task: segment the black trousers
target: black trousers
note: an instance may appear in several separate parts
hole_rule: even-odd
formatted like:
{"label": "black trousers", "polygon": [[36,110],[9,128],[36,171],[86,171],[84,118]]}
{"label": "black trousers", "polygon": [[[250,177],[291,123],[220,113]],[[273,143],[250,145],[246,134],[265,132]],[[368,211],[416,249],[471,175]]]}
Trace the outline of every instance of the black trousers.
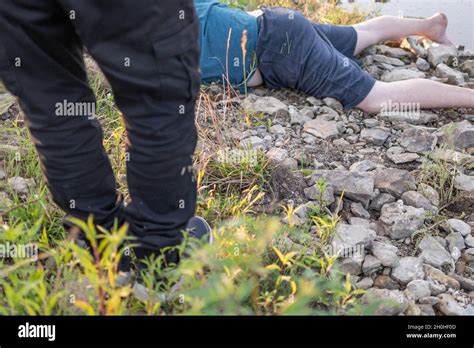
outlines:
{"label": "black trousers", "polygon": [[[54,201],[68,214],[85,220],[92,213],[97,224],[111,228],[114,220],[129,222],[131,234],[136,236],[144,251],[154,251],[180,242],[182,230],[195,211],[196,191],[192,169],[192,155],[195,149],[197,137],[194,120],[194,106],[200,83],[198,38],[199,26],[192,0],[0,0],[0,76],[9,91],[18,97],[37,150],[46,179]],[[131,203],[125,209],[116,189],[116,181],[102,142],[102,130],[90,108],[96,101],[88,82],[83,60],[83,46],[98,63],[112,86],[116,104],[123,114],[128,136],[127,147],[127,174]]]}

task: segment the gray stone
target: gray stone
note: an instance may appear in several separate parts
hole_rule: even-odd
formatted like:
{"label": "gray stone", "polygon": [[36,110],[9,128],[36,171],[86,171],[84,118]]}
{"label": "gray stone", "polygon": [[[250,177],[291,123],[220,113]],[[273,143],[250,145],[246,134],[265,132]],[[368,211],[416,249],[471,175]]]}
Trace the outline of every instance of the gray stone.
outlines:
{"label": "gray stone", "polygon": [[323,98],[323,102],[329,107],[333,109],[342,111],[343,109],[343,105],[337,100],[333,98],[327,97],[325,98]]}
{"label": "gray stone", "polygon": [[470,192],[474,192],[474,176],[470,176],[460,173],[455,177],[454,186],[458,190]]}
{"label": "gray stone", "polygon": [[13,177],[8,179],[7,183],[11,190],[19,194],[28,194],[30,188],[34,187],[35,184],[33,179],[27,179],[20,177]]}
{"label": "gray stone", "polygon": [[430,70],[430,66],[429,62],[428,62],[424,59],[420,57],[416,60],[416,65],[418,69],[424,72]]}
{"label": "gray stone", "polygon": [[373,282],[372,278],[369,277],[365,277],[356,283],[355,285],[357,289],[361,289],[366,290],[372,287],[373,286]]}
{"label": "gray stone", "polygon": [[[455,279],[447,275],[442,271],[427,264],[424,264],[423,267],[427,280],[431,280],[455,290],[460,290],[460,282]],[[445,288],[441,288],[439,293],[444,292]],[[434,287],[431,288],[436,291],[439,290]]]}
{"label": "gray stone", "polygon": [[461,66],[461,68],[463,72],[467,73],[470,78],[474,78],[474,60],[466,60]]}
{"label": "gray stone", "polygon": [[398,248],[390,244],[374,241],[372,244],[372,254],[379,260],[380,260],[383,266],[392,268],[397,266],[399,263],[399,258],[397,255]]}
{"label": "gray stone", "polygon": [[474,147],[474,125],[472,125],[470,121],[465,120],[463,121],[450,123],[440,128],[438,133],[444,143],[454,146],[457,150],[462,150]]}
{"label": "gray stone", "polygon": [[376,236],[376,233],[372,230],[362,225],[355,225],[339,224],[336,229],[335,234],[331,243],[333,254],[339,254],[345,256],[355,254],[361,254],[365,248],[369,249],[371,247],[372,243]]}
{"label": "gray stone", "polygon": [[364,304],[368,304],[376,302],[379,303],[374,314],[379,315],[393,316],[398,315],[402,313],[407,309],[408,305],[408,301],[402,292],[398,290],[379,289],[375,288],[371,288],[362,296],[361,301]]}
{"label": "gray stone", "polygon": [[364,260],[363,264],[362,265],[362,272],[367,275],[370,275],[378,271],[381,267],[382,266],[380,260],[371,255],[367,255]]}
{"label": "gray stone", "polygon": [[368,160],[362,160],[362,161],[354,163],[350,166],[349,170],[353,172],[365,172],[370,171],[377,168],[377,164],[375,162]]}
{"label": "gray stone", "polygon": [[421,241],[419,245],[419,249],[421,250],[420,258],[426,263],[435,267],[448,267],[452,269],[454,268],[454,263],[452,258],[450,254],[446,250],[434,237],[427,235]]}
{"label": "gray stone", "polygon": [[318,201],[321,199],[328,205],[332,204],[335,200],[334,193],[334,188],[330,185],[326,185],[326,186],[325,190],[321,193],[318,183],[313,185],[303,190],[307,199]]}
{"label": "gray stone", "polygon": [[268,151],[266,155],[270,162],[279,163],[283,162],[287,157],[288,159],[288,152],[286,149],[276,148],[278,147],[273,147]]}
{"label": "gray stone", "polygon": [[361,132],[360,137],[367,142],[372,143],[375,145],[379,145],[379,146],[383,145],[389,136],[390,132],[386,130],[378,128],[364,128]]}
{"label": "gray stone", "polygon": [[362,273],[362,265],[363,257],[349,257],[347,258],[343,258],[338,260],[338,264],[340,271],[344,273],[344,274],[349,273],[352,275],[358,275]]}
{"label": "gray stone", "polygon": [[435,73],[437,77],[442,78],[447,78],[447,80],[448,84],[457,85],[461,85],[465,83],[464,76],[461,72],[458,71],[451,68],[445,64],[439,64],[436,68],[436,69]]}
{"label": "gray stone", "polygon": [[300,112],[295,108],[292,106],[289,107],[290,120],[290,124],[293,125],[295,124],[302,125],[307,122],[311,120],[312,118],[309,117]]}
{"label": "gray stone", "polygon": [[340,195],[344,191],[344,196],[350,199],[361,203],[367,206],[372,196],[374,189],[374,179],[372,173],[358,172],[352,172],[344,170],[316,170],[312,175],[312,182],[315,183],[321,178],[334,187],[335,194]]}
{"label": "gray stone", "polygon": [[465,314],[465,309],[457,303],[453,296],[452,296],[448,294],[442,294],[438,296],[440,298],[440,302],[436,305],[436,307],[442,314],[450,316],[460,316]]}
{"label": "gray stone", "polygon": [[384,72],[381,78],[382,81],[389,82],[399,81],[413,79],[421,78],[425,78],[426,74],[418,70],[402,68],[398,68],[396,69],[392,69],[394,70]]}
{"label": "gray stone", "polygon": [[306,122],[303,129],[304,132],[315,136],[319,138],[326,139],[333,139],[339,135],[339,131],[335,122],[328,121],[322,120],[317,118],[313,120]]}
{"label": "gray stone", "polygon": [[273,97],[259,97],[253,94],[249,94],[241,103],[242,107],[246,109],[252,110],[256,112],[260,112],[274,116],[284,116],[288,115],[288,108],[286,104],[277,99]]}
{"label": "gray stone", "polygon": [[384,168],[382,169],[378,169],[374,171],[374,182],[375,188],[379,189],[381,192],[390,193],[396,197],[400,197],[404,192],[412,190],[416,190],[416,184],[415,179],[408,171],[394,168]]}
{"label": "gray stone", "polygon": [[14,202],[9,198],[6,192],[4,192],[0,191],[0,212],[3,212],[13,207],[14,206]]}
{"label": "gray stone", "polygon": [[370,219],[371,215],[370,214],[363,206],[360,202],[352,202],[351,205],[351,211],[354,215],[354,216],[366,219]]}
{"label": "gray stone", "polygon": [[466,247],[462,234],[458,232],[452,232],[454,233],[450,233],[446,238],[447,243],[448,241],[448,248],[452,254],[454,251],[456,249],[460,251],[464,250]]}
{"label": "gray stone", "polygon": [[437,136],[432,134],[426,130],[414,128],[407,128],[403,133],[399,140],[399,144],[407,151],[421,154],[432,151],[435,147],[437,143]]}
{"label": "gray stone", "polygon": [[449,45],[441,44],[433,42],[428,49],[428,60],[435,68],[439,64],[444,63],[448,63],[448,61],[456,57],[457,57],[457,51],[454,45]]}
{"label": "gray stone", "polygon": [[388,57],[384,55],[377,54],[372,56],[374,61],[377,62],[391,65],[396,66],[403,66],[406,64],[398,58]]}
{"label": "gray stone", "polygon": [[424,183],[419,183],[418,186],[418,190],[416,190],[420,193],[430,201],[432,205],[437,206],[439,206],[440,202],[440,197],[438,192],[432,187]]}
{"label": "gray stone", "polygon": [[285,135],[286,133],[286,131],[284,127],[278,124],[277,124],[270,127],[270,131],[272,134],[279,135]]}
{"label": "gray stone", "polygon": [[474,248],[474,236],[473,236],[469,234],[465,238],[465,243],[466,247],[470,248]]}
{"label": "gray stone", "polygon": [[[405,153],[401,152],[397,149],[394,148],[396,147],[392,147],[386,152],[386,156],[394,163],[396,164],[400,164],[409,163],[415,161],[421,157],[418,154],[414,153]],[[398,149],[402,150],[401,148]]]}
{"label": "gray stone", "polygon": [[[411,293],[412,297],[412,299],[416,301],[422,298],[427,297],[431,295],[431,291],[430,289],[429,282],[421,279],[415,279],[408,283],[406,289]],[[406,297],[410,298],[409,296]]]}
{"label": "gray stone", "polygon": [[413,57],[413,54],[409,51],[396,47],[392,47],[385,45],[378,45],[374,46],[375,51],[381,54],[381,55],[388,56],[396,58],[409,58]]}
{"label": "gray stone", "polygon": [[3,167],[0,161],[0,180],[4,180],[6,177]]}
{"label": "gray stone", "polygon": [[404,257],[399,259],[399,264],[393,268],[391,276],[400,283],[404,285],[407,284],[413,280],[418,279],[424,279],[424,273],[421,259],[417,257]]}
{"label": "gray stone", "polygon": [[367,118],[369,119],[364,119],[364,123],[367,128],[373,128],[379,125],[380,123],[377,119],[373,118]]}
{"label": "gray stone", "polygon": [[371,202],[370,205],[370,209],[372,209],[376,211],[380,211],[385,204],[392,203],[396,201],[396,198],[392,195],[388,193],[381,193],[375,197]]}
{"label": "gray stone", "polygon": [[401,198],[405,205],[406,205],[418,208],[422,208],[426,211],[429,211],[436,215],[438,212],[438,208],[432,205],[432,203],[424,196],[420,193],[415,191],[408,191],[404,193],[403,193],[401,197]]}
{"label": "gray stone", "polygon": [[448,219],[446,222],[446,230],[454,232],[459,232],[462,236],[466,236],[470,234],[471,234],[471,226],[465,222],[461,220],[457,219]]}
{"label": "gray stone", "polygon": [[392,239],[403,239],[411,236],[415,232],[423,226],[425,218],[425,213],[424,209],[409,206],[405,206],[400,199],[396,202],[387,204],[382,207],[381,214],[379,219],[386,231]]}
{"label": "gray stone", "polygon": [[251,136],[251,137],[243,139],[240,143],[243,148],[248,149],[254,149],[256,150],[261,149],[265,149],[265,141],[261,138],[257,136]]}
{"label": "gray stone", "polygon": [[349,223],[352,225],[362,225],[368,228],[371,228],[369,220],[357,217],[350,217],[349,219]]}
{"label": "gray stone", "polygon": [[470,278],[464,277],[454,273],[453,273],[449,275],[460,283],[461,287],[467,291],[474,291],[474,278]]}
{"label": "gray stone", "polygon": [[382,120],[394,123],[406,123],[414,125],[422,125],[430,123],[436,121],[437,115],[433,113],[425,111],[418,111],[420,110],[412,111],[400,111],[394,110],[388,109],[390,110],[383,111],[378,115]]}

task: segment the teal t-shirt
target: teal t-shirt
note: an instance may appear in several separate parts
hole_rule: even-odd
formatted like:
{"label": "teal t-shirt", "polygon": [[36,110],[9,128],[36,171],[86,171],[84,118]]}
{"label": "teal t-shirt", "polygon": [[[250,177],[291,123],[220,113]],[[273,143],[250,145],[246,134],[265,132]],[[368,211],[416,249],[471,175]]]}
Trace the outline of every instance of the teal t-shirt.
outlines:
{"label": "teal t-shirt", "polygon": [[[244,83],[253,73],[256,67],[256,60],[255,56],[258,33],[256,18],[243,11],[231,8],[214,0],[194,0],[201,27],[200,43],[201,47],[200,65],[201,69],[201,78],[203,83],[209,83],[215,81],[227,82],[226,77],[228,73],[228,82],[233,85],[242,87]],[[247,33],[246,54],[244,59],[242,47],[242,38],[245,30]]]}

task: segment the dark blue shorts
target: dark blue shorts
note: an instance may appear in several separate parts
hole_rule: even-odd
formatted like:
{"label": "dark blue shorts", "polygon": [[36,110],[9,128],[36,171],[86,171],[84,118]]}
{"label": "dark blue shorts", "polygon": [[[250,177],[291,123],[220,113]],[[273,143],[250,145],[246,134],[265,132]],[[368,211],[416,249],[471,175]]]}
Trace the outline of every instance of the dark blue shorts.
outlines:
{"label": "dark blue shorts", "polygon": [[365,99],[375,84],[375,79],[366,72],[362,70],[354,56],[354,52],[357,41],[357,31],[351,26],[338,26],[313,23],[304,17],[299,11],[277,7],[264,7],[263,15],[258,18],[259,36],[257,44],[257,50],[258,67],[263,77],[266,86],[270,88],[294,88],[316,97],[332,97],[341,101],[345,108],[353,108]]}

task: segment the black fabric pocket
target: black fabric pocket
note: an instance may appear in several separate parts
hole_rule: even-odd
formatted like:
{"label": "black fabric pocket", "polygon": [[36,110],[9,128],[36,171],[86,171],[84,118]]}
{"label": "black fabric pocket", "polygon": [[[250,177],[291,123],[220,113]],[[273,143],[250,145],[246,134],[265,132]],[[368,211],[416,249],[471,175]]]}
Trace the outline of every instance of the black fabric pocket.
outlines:
{"label": "black fabric pocket", "polygon": [[19,92],[19,87],[16,78],[13,65],[9,61],[4,47],[0,45],[0,79],[3,83],[7,90],[9,90],[13,95],[18,96]]}
{"label": "black fabric pocket", "polygon": [[200,52],[198,44],[199,24],[197,20],[187,25],[177,33],[166,38],[153,42],[154,53],[157,61],[160,83],[160,91],[163,97],[180,99],[184,98],[189,100],[196,97],[200,88],[200,75],[199,68]]}

